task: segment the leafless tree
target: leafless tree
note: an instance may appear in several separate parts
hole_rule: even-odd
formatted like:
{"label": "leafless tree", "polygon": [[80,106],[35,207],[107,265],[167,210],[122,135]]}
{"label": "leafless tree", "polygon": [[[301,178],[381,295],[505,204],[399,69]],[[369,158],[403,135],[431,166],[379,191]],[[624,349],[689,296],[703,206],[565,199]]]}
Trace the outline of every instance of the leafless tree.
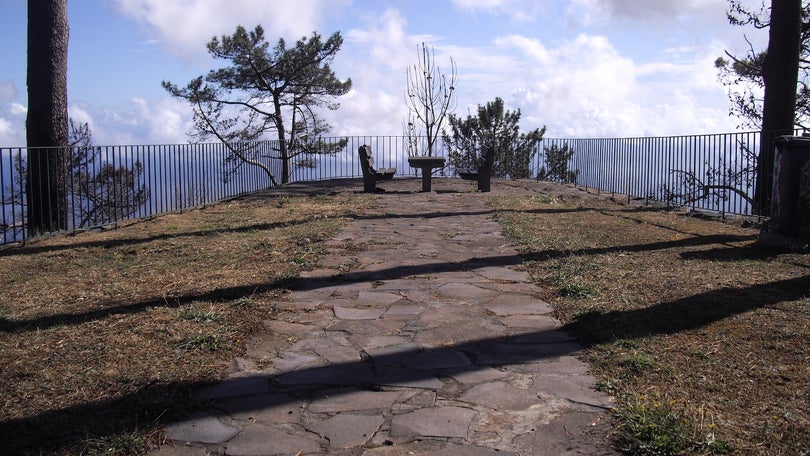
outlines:
{"label": "leafless tree", "polygon": [[419,56],[416,64],[406,69],[407,79],[407,86],[405,97],[409,110],[408,118],[404,134],[408,138],[409,154],[416,155],[417,137],[425,137],[427,141],[427,156],[433,156],[437,140],[441,131],[442,124],[447,116],[448,110],[452,110],[455,106],[454,92],[457,74],[454,60],[450,57],[450,75],[444,74],[435,63],[435,50],[423,43],[417,47]]}

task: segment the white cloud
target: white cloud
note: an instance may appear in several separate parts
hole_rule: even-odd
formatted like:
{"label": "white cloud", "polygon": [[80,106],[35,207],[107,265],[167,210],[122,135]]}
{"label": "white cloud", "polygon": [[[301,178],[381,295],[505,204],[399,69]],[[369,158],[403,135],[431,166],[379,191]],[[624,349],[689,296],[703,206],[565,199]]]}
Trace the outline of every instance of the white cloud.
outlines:
{"label": "white cloud", "polygon": [[10,107],[9,108],[9,113],[14,116],[17,117],[23,117],[28,114],[27,113],[27,107],[22,105],[18,103],[11,103]]}
{"label": "white cloud", "polygon": [[25,124],[27,108],[19,103],[13,102],[5,106],[0,103],[0,147],[20,147],[26,145],[25,130]]}
{"label": "white cloud", "polygon": [[95,126],[93,117],[84,107],[80,107],[71,105],[68,110],[69,118],[75,123],[82,124],[87,123],[91,131],[93,131]]}
{"label": "white cloud", "polygon": [[17,98],[18,92],[16,86],[13,81],[9,79],[10,80],[0,80],[0,99],[5,99],[9,100]]}
{"label": "white cloud", "polygon": [[8,113],[0,112],[0,147],[20,147],[26,145],[25,134],[25,120],[13,115],[8,115]]}
{"label": "white cloud", "polygon": [[535,19],[541,10],[544,3],[534,0],[453,0],[453,4],[457,9],[471,13],[486,13],[486,14],[507,16],[512,20],[518,22],[526,22]]}
{"label": "white cloud", "polygon": [[435,41],[434,37],[423,35],[410,35],[406,33],[407,21],[396,9],[388,9],[379,16],[368,17],[362,27],[347,31],[344,47],[336,58],[334,68],[337,76],[352,75],[353,87],[351,92],[337,100],[341,105],[340,110],[323,113],[324,117],[333,127],[332,135],[402,135],[402,121],[407,113],[403,95],[406,84],[406,68],[415,62],[418,43]]}
{"label": "white cloud", "polygon": [[[387,70],[402,71],[404,76],[405,68],[412,63],[411,54],[415,54],[415,45],[421,41],[430,41],[429,37],[413,37],[406,34],[407,21],[396,9],[388,9],[380,16],[369,20],[365,27],[349,30],[346,34],[346,43],[351,45],[351,49],[347,49],[346,45],[340,53],[353,52],[353,56],[347,57],[356,61],[352,69],[362,71],[365,76],[368,67],[360,62],[370,61],[382,66]],[[339,54],[340,59],[346,54]]]}
{"label": "white cloud", "polygon": [[[724,89],[717,81],[712,62],[725,46],[718,42],[689,42],[647,54],[643,61],[622,52],[607,36],[585,33],[566,40],[563,34],[547,40],[515,33],[494,37],[488,46],[466,46],[447,42],[435,36],[409,33],[408,20],[396,9],[389,8],[375,13],[367,9],[357,16],[356,27],[344,33],[345,41],[332,66],[338,78],[352,77],[354,87],[347,95],[338,99],[340,110],[321,113],[334,128],[330,135],[401,135],[406,109],[403,94],[406,85],[405,68],[416,62],[416,44],[423,41],[435,47],[437,62],[446,69],[448,56],[453,56],[458,65],[457,114],[464,115],[475,106],[502,97],[510,109],[522,109],[522,129],[527,130],[548,125],[548,137],[619,136],[686,134],[733,130],[734,121],[727,116],[728,104]],[[109,144],[186,142],[191,126],[190,108],[184,102],[166,97],[162,99],[135,98],[108,111],[84,106],[98,144]],[[156,0],[116,0],[122,7],[128,5],[147,22],[154,25],[155,30],[181,9],[177,6],[165,6]],[[587,0],[572,0],[572,4],[586,5],[594,10],[601,3],[615,15],[632,5],[644,7],[640,2],[613,0],[607,3]],[[456,7],[482,11],[515,3],[511,0],[484,3],[458,0]],[[307,14],[308,9],[323,11],[325,7],[312,0],[303,2],[302,22],[315,21],[316,13]],[[194,24],[211,15],[215,9],[206,7],[184,22]],[[654,1],[647,9],[662,15],[670,7]],[[201,41],[196,38],[187,40],[195,48],[202,48]],[[250,18],[261,16],[262,8],[254,8]],[[193,2],[186,0],[180,2],[164,2],[189,6]],[[695,0],[684,7],[699,8]],[[214,33],[205,31],[202,43]],[[223,34],[232,31],[233,24],[228,24]],[[170,34],[168,24],[163,33]]]}
{"label": "white cloud", "polygon": [[511,36],[497,41],[506,53],[510,47],[519,50],[525,57],[523,66],[530,69],[522,84],[515,84],[515,90],[506,97],[507,103],[522,109],[524,129],[547,124],[549,137],[568,137],[631,136],[673,134],[688,134],[733,130],[733,124],[728,118],[724,91],[717,81],[711,65],[711,52],[677,64],[666,62],[640,64],[621,54],[605,37],[581,34],[576,39],[560,43],[556,48],[548,48],[530,38]]}
{"label": "white cloud", "polygon": [[134,19],[148,27],[157,37],[149,40],[158,40],[164,48],[173,54],[185,59],[190,60],[205,53],[205,45],[212,37],[232,33],[237,25],[242,25],[251,31],[258,24],[263,26],[268,37],[280,36],[293,40],[306,36],[317,30],[322,16],[330,11],[339,10],[347,4],[348,0],[297,0],[293,2],[271,2],[263,0],[114,0],[119,10],[123,15]]}
{"label": "white cloud", "polygon": [[[548,126],[548,136],[623,136],[702,133],[734,130],[733,119],[728,118],[725,90],[717,80],[712,60],[721,52],[722,44],[712,43],[674,49],[658,54],[660,60],[639,62],[620,52],[606,36],[581,33],[573,39],[549,42],[518,34],[511,34],[494,38],[491,46],[475,47],[453,46],[434,40],[438,60],[452,54],[459,67],[457,115],[465,115],[479,105],[500,97],[505,100],[509,109],[521,109],[523,130]],[[326,114],[337,135],[372,134],[401,134],[405,109],[402,93],[405,87],[404,68],[415,61],[414,36],[407,34],[407,21],[395,10],[389,10],[382,16],[370,19],[366,27],[348,32],[347,39],[351,44],[346,55],[338,58],[346,65],[338,73],[353,74],[354,90],[342,99],[340,111]]]}
{"label": "white cloud", "polygon": [[669,0],[571,0],[568,9],[569,20],[574,23],[586,25],[605,25],[617,20],[632,20],[634,24],[646,23],[658,26],[674,26],[678,21],[691,20],[699,22],[710,20],[716,23],[716,19],[725,17],[725,13],[727,6],[726,0],[684,0],[677,2]]}
{"label": "white cloud", "polygon": [[69,107],[69,115],[75,121],[89,124],[95,144],[102,145],[154,144],[171,144],[188,142],[187,133],[191,128],[191,112],[186,103],[167,97],[154,101],[149,101],[139,98],[133,98],[126,103],[115,107],[114,110],[101,109],[87,104],[76,105]]}
{"label": "white cloud", "polygon": [[6,144],[6,138],[11,136],[13,130],[12,123],[8,120],[0,117],[0,144]]}

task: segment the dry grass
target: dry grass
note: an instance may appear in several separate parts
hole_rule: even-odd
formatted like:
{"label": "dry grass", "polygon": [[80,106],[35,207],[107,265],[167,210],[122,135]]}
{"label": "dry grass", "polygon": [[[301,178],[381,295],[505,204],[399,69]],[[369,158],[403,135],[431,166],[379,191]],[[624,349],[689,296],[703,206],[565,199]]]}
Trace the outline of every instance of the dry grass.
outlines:
{"label": "dry grass", "polygon": [[0,251],[0,372],[0,446],[5,454],[36,453],[106,454],[109,448],[125,453],[142,452],[158,422],[172,417],[189,405],[188,390],[194,385],[222,377],[226,363],[243,350],[245,337],[274,315],[273,301],[284,295],[288,280],[318,261],[321,241],[332,236],[369,199],[351,194],[332,196],[309,196],[242,199],[180,214],[172,214],[110,230],[49,239],[24,247]]}
{"label": "dry grass", "polygon": [[[491,198],[509,235],[520,245],[528,260],[525,266],[545,291],[543,298],[552,303],[560,320],[588,346],[587,356],[601,387],[619,399],[617,441],[628,453],[665,454],[678,453],[701,454],[733,451],[741,454],[798,455],[810,453],[810,363],[810,255],[770,251],[756,244],[758,230],[719,221],[624,205],[576,191],[559,192],[557,187],[548,187],[548,193],[528,197]],[[658,440],[656,444],[631,441],[644,438]]]}

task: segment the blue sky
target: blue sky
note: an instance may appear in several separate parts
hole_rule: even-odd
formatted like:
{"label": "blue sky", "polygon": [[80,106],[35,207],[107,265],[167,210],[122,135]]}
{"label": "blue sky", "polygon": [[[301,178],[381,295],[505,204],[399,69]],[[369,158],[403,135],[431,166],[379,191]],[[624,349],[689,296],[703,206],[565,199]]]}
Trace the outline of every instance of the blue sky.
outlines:
{"label": "blue sky", "polygon": [[[761,48],[767,36],[726,24],[726,0],[416,0],[404,1],[358,0],[68,0],[70,28],[68,80],[69,115],[76,120],[90,123],[96,144],[186,143],[192,115],[185,104],[168,96],[159,83],[165,79],[180,85],[223,64],[209,59],[204,45],[213,35],[231,34],[238,24],[251,28],[260,23],[271,43],[282,37],[291,42],[316,30],[324,36],[340,30],[345,42],[333,65],[338,78],[352,78],[354,89],[340,100],[340,110],[324,113],[335,135],[400,135],[406,111],[403,95],[406,67],[416,62],[416,45],[424,41],[435,48],[437,63],[445,68],[451,55],[458,65],[457,114],[464,115],[476,106],[501,96],[510,109],[521,109],[523,130],[547,126],[547,137],[612,137],[711,133],[733,131],[739,122],[728,115],[727,89],[719,83],[712,62],[726,50],[742,54],[747,47],[742,33]],[[26,0],[0,0],[0,43],[0,146],[23,146],[26,96]]]}

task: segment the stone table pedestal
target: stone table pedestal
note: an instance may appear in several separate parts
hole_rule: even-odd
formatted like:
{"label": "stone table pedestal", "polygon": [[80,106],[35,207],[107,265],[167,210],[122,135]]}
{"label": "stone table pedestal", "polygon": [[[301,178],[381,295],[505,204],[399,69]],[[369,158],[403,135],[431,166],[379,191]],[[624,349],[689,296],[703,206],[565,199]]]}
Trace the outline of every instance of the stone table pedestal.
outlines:
{"label": "stone table pedestal", "polygon": [[422,170],[422,192],[431,192],[431,186],[432,170],[438,168],[443,168],[445,165],[445,157],[427,156],[416,156],[414,157],[409,157],[408,162],[411,167],[418,168]]}

